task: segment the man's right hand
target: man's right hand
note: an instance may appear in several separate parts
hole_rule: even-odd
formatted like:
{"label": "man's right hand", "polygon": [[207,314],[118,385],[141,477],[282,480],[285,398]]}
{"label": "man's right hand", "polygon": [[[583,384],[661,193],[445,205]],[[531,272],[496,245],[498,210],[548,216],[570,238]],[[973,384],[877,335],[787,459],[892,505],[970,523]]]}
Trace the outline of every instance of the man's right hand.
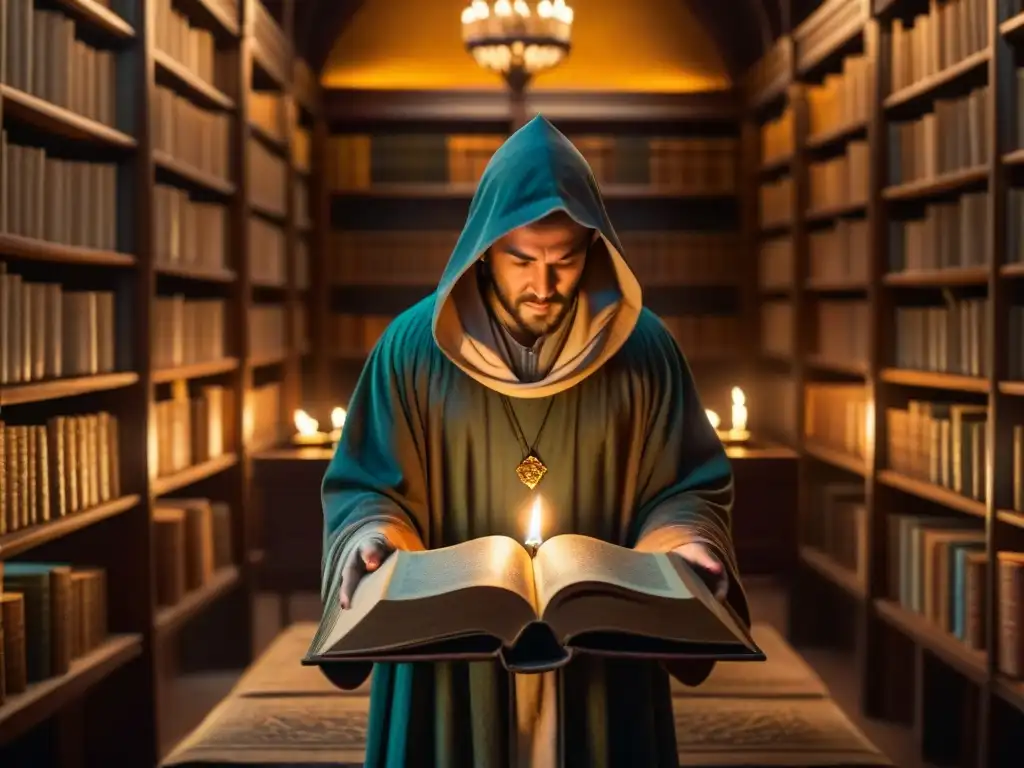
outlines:
{"label": "man's right hand", "polygon": [[349,609],[356,588],[360,580],[365,574],[373,572],[379,568],[387,558],[394,552],[395,548],[388,538],[379,533],[368,533],[365,538],[352,548],[342,568],[342,579],[339,594],[339,600],[342,609]]}

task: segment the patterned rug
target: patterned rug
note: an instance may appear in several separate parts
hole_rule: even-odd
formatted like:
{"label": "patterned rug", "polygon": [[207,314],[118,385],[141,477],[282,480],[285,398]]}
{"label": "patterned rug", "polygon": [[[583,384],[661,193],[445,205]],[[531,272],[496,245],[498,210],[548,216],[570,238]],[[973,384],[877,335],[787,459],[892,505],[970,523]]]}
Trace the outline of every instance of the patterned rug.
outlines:
{"label": "patterned rug", "polygon": [[[829,768],[891,765],[831,700],[822,681],[780,635],[768,626],[755,625],[752,633],[769,660],[763,663],[719,664],[706,682],[696,689],[673,684],[680,766],[703,766]],[[162,764],[184,768],[245,765],[281,768],[354,768],[362,766],[369,700],[367,684],[349,693],[333,687],[316,668],[302,667],[298,662],[308,647],[316,625],[303,622],[283,632],[238,683],[234,690]]]}

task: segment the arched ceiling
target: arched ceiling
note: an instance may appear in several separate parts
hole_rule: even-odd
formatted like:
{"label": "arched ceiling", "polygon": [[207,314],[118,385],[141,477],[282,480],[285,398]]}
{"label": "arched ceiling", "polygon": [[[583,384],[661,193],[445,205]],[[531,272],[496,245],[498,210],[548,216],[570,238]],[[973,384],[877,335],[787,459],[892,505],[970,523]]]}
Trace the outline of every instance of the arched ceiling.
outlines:
{"label": "arched ceiling", "polygon": [[[688,90],[719,87],[738,80],[771,43],[806,15],[819,0],[635,0],[631,3],[603,0],[572,0],[578,20],[591,4],[608,17],[576,41],[582,69],[574,75],[585,75],[583,65],[598,56],[616,57],[625,64],[645,67],[651,87],[643,90]],[[350,73],[366,67],[374,42],[407,48],[410,60],[422,59],[424,45],[429,45],[432,35],[419,28],[420,24],[450,25],[454,41],[458,39],[458,12],[466,0],[294,0],[293,32],[298,50],[317,72],[323,73],[330,59],[333,67],[342,60]],[[690,74],[693,87],[661,88],[658,83],[673,69]],[[552,87],[570,88],[574,74],[567,61],[564,73],[545,75]],[[367,87],[389,87],[372,83],[374,78],[387,80],[386,69],[376,68]],[[276,16],[288,0],[264,0]],[[409,17],[409,8],[429,7],[429,15]],[[410,26],[420,30],[416,40],[403,38]],[[628,89],[628,80],[607,86],[608,90]],[[408,67],[407,63],[395,60],[394,67]],[[344,87],[360,87],[352,82],[343,82]],[[467,82],[468,87],[479,87],[479,82]],[[324,85],[331,85],[329,72]],[[337,50],[342,42],[346,50]]]}

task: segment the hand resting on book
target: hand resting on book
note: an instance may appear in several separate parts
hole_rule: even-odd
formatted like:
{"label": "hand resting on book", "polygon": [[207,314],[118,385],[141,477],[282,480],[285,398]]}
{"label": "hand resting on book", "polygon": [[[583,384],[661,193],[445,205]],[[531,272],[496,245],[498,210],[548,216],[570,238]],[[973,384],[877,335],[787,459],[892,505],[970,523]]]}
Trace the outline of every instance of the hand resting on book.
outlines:
{"label": "hand resting on book", "polygon": [[719,560],[703,542],[693,541],[671,550],[690,564],[719,601],[724,601],[728,593],[729,584],[726,570]]}
{"label": "hand resting on book", "polygon": [[370,531],[359,542],[352,547],[342,567],[342,579],[339,591],[339,599],[342,610],[350,607],[353,594],[359,582],[364,575],[376,571],[395,550],[395,545],[383,534],[377,531]]}

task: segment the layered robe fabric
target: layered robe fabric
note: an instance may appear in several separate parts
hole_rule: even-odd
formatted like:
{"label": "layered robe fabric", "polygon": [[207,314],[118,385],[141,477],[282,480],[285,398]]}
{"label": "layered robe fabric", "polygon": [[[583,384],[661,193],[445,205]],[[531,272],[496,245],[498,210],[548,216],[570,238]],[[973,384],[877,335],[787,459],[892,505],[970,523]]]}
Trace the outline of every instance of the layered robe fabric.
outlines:
{"label": "layered robe fabric", "polygon": [[[472,201],[467,221],[435,293],[394,319],[369,357],[351,399],[344,434],[323,480],[324,533],[323,582],[325,624],[336,610],[342,562],[366,534],[379,532],[404,549],[436,548],[495,533],[523,539],[533,495],[514,472],[524,455],[499,397],[509,396],[527,441],[534,440],[550,403],[550,413],[534,448],[549,470],[537,489],[545,504],[544,536],[573,532],[644,550],[667,551],[693,539],[704,540],[727,567],[730,587],[727,599],[742,621],[750,620],[730,541],[731,466],[700,402],[688,364],[662,322],[641,305],[641,291],[609,219],[590,168],[566,137],[540,116],[513,134],[491,158]],[[512,676],[497,662],[376,664],[373,673],[366,765],[370,768],[509,768],[513,766],[609,768],[677,766],[677,754],[668,676],[664,668],[652,662],[577,657],[558,672]],[[478,285],[479,259],[500,236],[559,210],[600,234],[588,255],[578,301],[557,356],[539,381],[521,383],[512,371]],[[698,685],[712,669],[708,662],[671,669],[686,684]]]}

